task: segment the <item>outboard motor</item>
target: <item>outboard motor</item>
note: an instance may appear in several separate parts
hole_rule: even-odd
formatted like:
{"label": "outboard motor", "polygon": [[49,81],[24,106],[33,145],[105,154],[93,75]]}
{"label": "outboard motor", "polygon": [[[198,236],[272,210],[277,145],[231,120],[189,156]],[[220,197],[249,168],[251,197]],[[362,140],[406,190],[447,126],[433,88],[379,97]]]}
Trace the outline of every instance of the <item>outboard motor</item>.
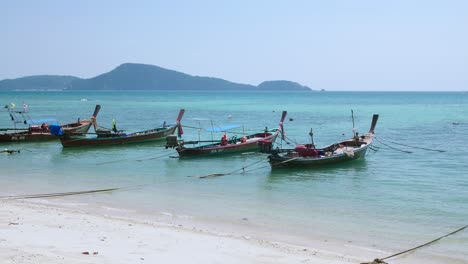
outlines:
{"label": "outboard motor", "polygon": [[166,138],[166,144],[165,148],[167,149],[168,148],[174,148],[179,146],[180,145],[178,139],[177,140],[177,135],[168,135]]}
{"label": "outboard motor", "polygon": [[271,153],[272,148],[273,146],[273,142],[270,140],[259,140],[257,144],[260,152],[265,153]]}

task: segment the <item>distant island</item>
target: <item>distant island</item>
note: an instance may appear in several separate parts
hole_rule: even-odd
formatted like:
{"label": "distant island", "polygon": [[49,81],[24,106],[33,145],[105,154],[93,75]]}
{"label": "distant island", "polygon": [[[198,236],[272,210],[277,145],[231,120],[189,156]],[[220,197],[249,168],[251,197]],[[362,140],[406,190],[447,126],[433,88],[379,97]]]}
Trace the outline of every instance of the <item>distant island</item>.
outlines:
{"label": "distant island", "polygon": [[312,89],[295,82],[282,80],[274,81],[265,81],[257,86],[232,82],[218,78],[194,76],[152,65],[129,63],[124,63],[111,71],[88,79],[84,79],[72,76],[44,75],[22,77],[15,79],[7,79],[0,81],[0,90],[189,90],[232,91],[236,90],[247,91],[312,91]]}

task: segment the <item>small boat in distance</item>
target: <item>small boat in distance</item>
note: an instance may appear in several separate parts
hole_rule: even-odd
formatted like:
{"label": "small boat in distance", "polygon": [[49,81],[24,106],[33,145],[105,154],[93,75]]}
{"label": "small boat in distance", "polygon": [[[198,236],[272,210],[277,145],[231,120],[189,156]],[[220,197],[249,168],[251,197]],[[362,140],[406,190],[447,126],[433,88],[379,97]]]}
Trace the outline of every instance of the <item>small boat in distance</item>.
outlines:
{"label": "small boat in distance", "polygon": [[354,131],[354,137],[322,148],[315,148],[313,142],[310,144],[297,145],[294,149],[277,149],[272,151],[268,158],[272,169],[283,168],[306,167],[314,167],[333,164],[364,158],[368,148],[372,145],[374,130],[378,119],[378,115],[374,113],[372,120],[371,126],[369,130],[366,134],[360,136]]}
{"label": "small boat in distance", "polygon": [[125,133],[121,130],[117,130],[115,126],[111,129],[106,129],[101,127],[95,128],[96,132],[94,136],[90,137],[86,135],[73,135],[69,133],[64,133],[60,134],[60,132],[55,133],[55,135],[60,136],[60,140],[63,147],[86,147],[101,146],[120,145],[136,143],[143,143],[157,141],[165,139],[168,136],[174,134],[177,128],[179,134],[183,134],[180,122],[184,114],[185,110],[181,109],[176,120],[176,123],[172,125],[168,125],[164,124],[160,127],[132,133]]}
{"label": "small boat in distance", "polygon": [[[25,104],[22,109],[15,109],[15,104],[5,106],[8,110],[9,115],[13,124],[14,128],[2,128],[0,130],[6,132],[0,135],[0,142],[13,142],[44,141],[57,140],[56,136],[51,134],[51,130],[56,129],[59,127],[64,134],[71,134],[78,135],[87,133],[90,127],[95,121],[95,119],[100,109],[100,105],[97,105],[93,114],[90,119],[84,120],[79,119],[75,122],[62,125],[59,125],[56,119],[52,118],[38,119],[31,119],[28,114],[28,108]],[[29,126],[27,127],[18,127],[19,124]]]}
{"label": "small boat in distance", "polygon": [[240,137],[241,138],[235,136],[229,139],[224,135],[222,139],[211,144],[193,147],[186,147],[187,144],[197,144],[204,141],[190,141],[184,142],[183,140],[179,140],[174,136],[167,137],[166,142],[166,148],[175,148],[179,155],[179,157],[193,157],[211,155],[216,155],[234,153],[257,150],[264,146],[270,146],[283,131],[283,122],[286,116],[287,112],[283,110],[278,129],[271,133],[267,130],[262,132]]}

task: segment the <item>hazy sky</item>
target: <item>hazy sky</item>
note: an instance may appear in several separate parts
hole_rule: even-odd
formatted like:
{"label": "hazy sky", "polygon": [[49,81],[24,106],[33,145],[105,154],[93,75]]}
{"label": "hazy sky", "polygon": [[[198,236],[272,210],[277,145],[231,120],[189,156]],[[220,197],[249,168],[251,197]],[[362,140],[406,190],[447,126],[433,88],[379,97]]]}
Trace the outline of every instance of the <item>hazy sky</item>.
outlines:
{"label": "hazy sky", "polygon": [[152,64],[194,75],[216,77],[236,82],[256,85],[265,80],[292,80],[316,89],[339,90],[468,90],[468,0],[398,0],[384,1],[380,0],[264,1],[247,0],[225,1],[219,0],[175,1],[110,1],[16,0],[0,2],[0,79],[43,74],[71,75],[88,78],[107,72],[125,62]]}

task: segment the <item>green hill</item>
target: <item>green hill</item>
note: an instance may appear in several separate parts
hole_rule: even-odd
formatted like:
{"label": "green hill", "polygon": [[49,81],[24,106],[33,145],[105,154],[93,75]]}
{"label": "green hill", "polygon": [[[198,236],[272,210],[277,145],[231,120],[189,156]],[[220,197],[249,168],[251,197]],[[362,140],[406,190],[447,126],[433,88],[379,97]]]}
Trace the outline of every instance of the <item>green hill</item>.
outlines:
{"label": "green hill", "polygon": [[127,63],[119,66],[115,69],[109,72],[90,79],[85,79],[73,81],[71,89],[76,90],[237,90],[254,89],[256,86],[235,83],[216,78],[193,76],[183,73],[151,65]]}
{"label": "green hill", "polygon": [[79,80],[79,78],[71,76],[45,75],[39,75],[37,76],[31,76],[14,79],[7,79],[0,81],[0,90],[61,90],[66,89],[74,81]]}
{"label": "green hill", "polygon": [[263,91],[285,91],[312,90],[295,82],[283,81],[272,81],[264,82],[258,86],[236,83],[218,78],[196,76],[192,76],[184,73],[159,67],[153,65],[129,63],[125,63],[111,71],[88,79],[82,79],[70,76],[55,76],[51,75],[43,76],[32,76],[9,80],[0,81],[0,89],[8,90],[23,89],[58,89],[81,90],[195,90],[226,91],[230,90]]}
{"label": "green hill", "polygon": [[306,91],[307,90],[312,90],[308,87],[295,82],[283,80],[279,80],[277,81],[267,81],[263,82],[256,87],[261,90],[276,91],[297,90],[302,90]]}

